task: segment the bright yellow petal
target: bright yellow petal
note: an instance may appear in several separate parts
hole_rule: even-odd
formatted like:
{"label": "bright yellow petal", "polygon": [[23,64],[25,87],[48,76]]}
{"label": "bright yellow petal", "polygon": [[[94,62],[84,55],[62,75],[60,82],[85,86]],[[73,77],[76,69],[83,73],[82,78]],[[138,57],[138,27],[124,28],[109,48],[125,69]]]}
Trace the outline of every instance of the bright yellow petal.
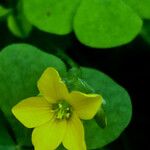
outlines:
{"label": "bright yellow petal", "polygon": [[63,144],[66,149],[71,150],[86,150],[86,146],[84,138],[84,129],[82,123],[79,118],[78,118],[76,114],[72,114],[71,118],[67,121],[67,126],[66,133],[63,140]]}
{"label": "bright yellow petal", "polygon": [[42,75],[38,82],[38,87],[41,94],[49,101],[53,103],[54,103],[58,100],[66,99],[65,98],[67,94],[68,96],[68,91],[66,86],[62,80],[61,79],[57,71],[53,68],[47,68]]}
{"label": "bright yellow petal", "polygon": [[41,125],[51,120],[53,113],[51,111],[51,107],[49,103],[42,97],[30,97],[32,98],[28,98],[22,101],[12,108],[12,111],[16,118],[23,124],[27,127],[30,128],[36,127]]}
{"label": "bright yellow petal", "polygon": [[70,93],[70,97],[69,102],[73,107],[77,114],[80,118],[85,120],[92,119],[94,117],[102,103],[102,97],[100,95],[96,94],[86,94],[76,91],[74,91]]}
{"label": "bright yellow petal", "polygon": [[63,138],[66,131],[66,120],[54,120],[54,119],[49,122],[41,126],[34,129],[32,135],[32,142],[35,148],[35,150],[53,150],[57,148],[60,144],[61,143]]}

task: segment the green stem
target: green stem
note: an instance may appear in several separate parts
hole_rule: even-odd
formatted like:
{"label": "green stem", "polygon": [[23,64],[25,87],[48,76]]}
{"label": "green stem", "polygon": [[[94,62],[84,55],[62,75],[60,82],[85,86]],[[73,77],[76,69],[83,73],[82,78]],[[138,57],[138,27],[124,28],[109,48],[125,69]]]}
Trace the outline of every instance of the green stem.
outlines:
{"label": "green stem", "polygon": [[59,57],[68,64],[70,68],[79,68],[79,65],[67,55],[64,51],[65,50],[62,50],[58,49],[55,55]]}

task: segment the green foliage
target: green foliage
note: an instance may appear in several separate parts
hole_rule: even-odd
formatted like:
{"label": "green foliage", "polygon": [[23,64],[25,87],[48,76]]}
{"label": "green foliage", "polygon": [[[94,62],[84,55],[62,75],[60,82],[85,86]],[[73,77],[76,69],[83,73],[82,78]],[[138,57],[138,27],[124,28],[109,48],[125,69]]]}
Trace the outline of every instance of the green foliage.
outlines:
{"label": "green foliage", "polygon": [[[19,37],[23,38],[28,37],[33,25],[40,30],[53,34],[61,35],[65,35],[73,31],[80,42],[88,46],[96,48],[109,48],[118,46],[126,44],[130,42],[140,33],[142,25],[142,19],[150,19],[150,0],[71,0],[62,0],[58,2],[57,0],[20,0],[14,5],[12,5],[11,12],[7,19],[9,28],[13,34]],[[0,5],[0,17],[8,14],[8,10]]]}
{"label": "green foliage", "polygon": [[24,11],[26,16],[31,23],[40,29],[47,32],[52,33],[63,35],[71,32],[72,31],[72,27],[73,17],[75,13],[76,8],[79,2],[79,0],[60,0],[62,1],[54,0],[24,0]]}
{"label": "green foliage", "polygon": [[105,100],[106,101],[106,105],[104,105],[104,109],[107,117],[108,122],[107,127],[103,129],[99,127],[96,123],[94,119],[90,121],[85,121],[85,131],[87,143],[89,149],[94,149],[100,147],[102,147],[116,139],[120,134],[127,126],[131,118],[131,105],[130,98],[127,92],[110,78],[106,75],[99,71],[92,69],[86,68],[82,68],[82,74],[81,78],[87,82],[90,86],[94,88],[95,92],[101,94]]}
{"label": "green foliage", "polygon": [[95,119],[98,125],[102,128],[106,128],[107,126],[107,117],[105,112],[103,108],[103,104],[101,108],[100,108],[95,116]]}
{"label": "green foliage", "polygon": [[[72,27],[73,28],[78,39],[84,44],[92,47],[103,48],[113,47],[128,43],[139,33],[142,25],[142,21],[123,1],[119,0],[98,0],[100,1],[94,0],[82,0],[79,6],[79,0],[75,0],[71,1],[67,0],[63,0],[60,2],[52,0],[31,0],[33,1],[28,0],[24,0],[24,12],[26,16],[30,22],[41,30],[46,31],[50,33],[61,34],[66,34],[72,31]],[[34,11],[32,10],[34,6]]]}
{"label": "green foliage", "polygon": [[23,38],[27,37],[30,32],[32,28],[31,24],[29,24],[29,23],[24,16],[25,15],[18,14],[17,16],[12,14],[8,16],[7,20],[9,29],[10,29],[12,33],[18,37]]}
{"label": "green foliage", "polygon": [[13,106],[23,99],[32,96],[39,94],[36,85],[37,81],[45,68],[49,66],[55,67],[62,75],[65,74],[66,69],[64,63],[58,58],[52,55],[49,55],[43,52],[42,52],[36,48],[25,44],[19,44],[17,45],[12,45],[5,48],[0,54],[0,106],[5,116],[8,120],[14,132],[17,139],[17,142],[21,145],[31,145],[30,140],[30,135],[31,131],[28,129],[24,127],[16,120],[12,114],[11,109]]}
{"label": "green foliage", "polygon": [[92,47],[103,48],[113,47],[128,43],[129,42],[138,34],[140,30],[142,25],[142,21],[141,20],[123,1],[119,0],[83,0],[76,14],[74,24],[75,33],[80,41],[81,42],[87,45]]}
{"label": "green foliage", "polygon": [[142,18],[146,19],[150,19],[150,0],[124,0],[128,5],[129,3],[129,7],[130,5]]}
{"label": "green foliage", "polygon": [[141,34],[143,38],[146,42],[150,44],[150,21],[145,21],[143,26]]}
{"label": "green foliage", "polygon": [[[31,146],[30,140],[31,130],[26,128],[17,121],[11,112],[11,108],[17,103],[23,99],[28,97],[35,96],[39,93],[38,92],[36,84],[43,71],[50,66],[55,67],[59,72],[62,78],[64,78],[67,80],[66,68],[63,62],[58,58],[52,55],[49,55],[32,46],[24,44],[16,44],[4,48],[0,54],[0,107],[4,115],[7,119],[15,135],[15,137],[19,146]],[[79,77],[83,83],[84,89],[88,86],[89,90],[91,86],[95,92],[101,94],[104,98],[107,104],[103,106],[108,120],[108,126],[104,129],[99,127],[94,119],[90,121],[84,121],[85,129],[86,141],[88,149],[93,149],[102,147],[116,139],[129,123],[131,116],[131,104],[130,99],[127,92],[120,86],[107,76],[99,71],[93,69],[85,68],[81,68]],[[78,83],[80,90],[82,86]]]}
{"label": "green foliage", "polygon": [[32,27],[32,26],[28,21],[24,15],[24,13],[22,7],[22,1],[19,1],[19,4],[18,2],[16,8],[13,9],[11,14],[7,17],[7,23],[9,28],[12,33],[18,37],[23,38],[27,37],[31,31]]}
{"label": "green foliage", "polygon": [[[28,0],[24,0],[24,12],[26,16],[31,23],[37,27],[42,30],[50,33],[61,34],[66,34],[72,31],[72,27],[73,28],[77,37],[79,41],[86,45],[93,47],[100,48],[105,48],[118,46],[129,42],[134,39],[134,38],[140,31],[142,24],[142,20],[136,15],[134,11],[130,8],[121,0],[98,0],[100,1],[94,0],[82,0],[81,2],[78,0],[68,1],[70,0],[62,0],[61,2],[49,0],[31,0],[33,1]],[[34,6],[34,11],[32,10]]]}
{"label": "green foliage", "polygon": [[65,82],[69,90],[70,91],[74,91],[72,90],[76,91],[80,91],[84,93],[93,93],[95,92],[93,88],[86,83],[85,81],[80,78],[81,74],[81,70],[77,67],[73,67],[75,68],[72,68],[68,71],[67,76],[63,79]]}
{"label": "green foliage", "polygon": [[0,6],[0,18],[7,15],[8,14],[10,10],[5,8],[2,6]]}
{"label": "green foliage", "polygon": [[6,129],[5,118],[4,120],[3,115],[1,111],[0,112],[0,150],[16,150],[15,147],[15,145],[11,137],[8,132],[7,127]]}

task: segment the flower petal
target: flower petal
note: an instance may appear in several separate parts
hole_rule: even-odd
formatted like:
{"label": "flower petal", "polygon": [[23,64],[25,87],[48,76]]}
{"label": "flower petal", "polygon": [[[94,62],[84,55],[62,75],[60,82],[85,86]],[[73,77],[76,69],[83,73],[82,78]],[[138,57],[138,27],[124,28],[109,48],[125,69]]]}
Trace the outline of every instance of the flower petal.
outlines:
{"label": "flower petal", "polygon": [[27,127],[30,128],[36,127],[41,125],[51,120],[53,113],[51,112],[51,108],[50,104],[42,97],[39,96],[35,97],[28,98],[22,101],[12,108],[12,111],[16,118],[23,124]]}
{"label": "flower petal", "polygon": [[69,102],[74,108],[78,116],[82,119],[89,120],[87,119],[92,119],[94,117],[102,103],[102,97],[100,95],[96,94],[86,94],[76,91],[74,91],[70,93],[70,98]]}
{"label": "flower petal", "polygon": [[66,131],[66,120],[56,120],[52,119],[51,121],[41,126],[34,129],[32,135],[32,142],[35,148],[35,150],[53,150],[57,148],[60,144],[61,143],[63,138]]}
{"label": "flower petal", "polygon": [[74,114],[73,113],[71,117],[67,122],[67,126],[66,133],[63,140],[63,144],[66,149],[71,150],[86,150],[86,146],[84,138],[84,129],[82,123],[75,113]]}
{"label": "flower petal", "polygon": [[57,71],[53,68],[50,67],[46,69],[42,75],[38,82],[38,87],[41,94],[49,101],[53,103],[54,103],[58,100],[64,99],[66,96],[67,94],[68,96],[68,91],[66,86],[62,80],[61,79]]}

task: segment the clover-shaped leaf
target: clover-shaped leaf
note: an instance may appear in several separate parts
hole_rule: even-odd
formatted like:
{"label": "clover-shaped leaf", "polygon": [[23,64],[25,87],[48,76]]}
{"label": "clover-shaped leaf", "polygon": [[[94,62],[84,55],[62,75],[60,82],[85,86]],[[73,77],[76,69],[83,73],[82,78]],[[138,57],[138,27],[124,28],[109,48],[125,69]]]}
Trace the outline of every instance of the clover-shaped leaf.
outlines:
{"label": "clover-shaped leaf", "polygon": [[75,33],[80,41],[86,45],[99,48],[99,47],[104,48],[113,47],[128,43],[129,42],[138,34],[141,28],[142,22],[140,18],[135,14],[133,10],[128,7],[123,1],[119,0],[83,0],[75,16],[74,26],[75,32]]}
{"label": "clover-shaped leaf", "polygon": [[76,7],[77,7],[80,0],[63,0],[59,1],[55,0],[24,0],[24,10],[26,15],[30,22],[38,28],[42,30],[47,32],[52,33],[63,35],[71,32],[72,31],[72,27],[73,17],[75,13]]}
{"label": "clover-shaped leaf", "polygon": [[142,21],[138,15],[125,3],[121,0],[72,0],[74,1],[66,0],[59,1],[53,0],[24,0],[23,6],[25,15],[30,22],[32,24],[41,30],[51,33],[62,35],[69,33],[73,30],[75,33],[79,41],[86,45],[93,47],[100,48],[106,48],[113,47],[125,44],[133,40],[140,31],[142,25]]}
{"label": "clover-shaped leaf", "polygon": [[130,7],[131,5],[131,9],[132,7],[142,18],[146,19],[150,19],[150,0],[124,0]]}

